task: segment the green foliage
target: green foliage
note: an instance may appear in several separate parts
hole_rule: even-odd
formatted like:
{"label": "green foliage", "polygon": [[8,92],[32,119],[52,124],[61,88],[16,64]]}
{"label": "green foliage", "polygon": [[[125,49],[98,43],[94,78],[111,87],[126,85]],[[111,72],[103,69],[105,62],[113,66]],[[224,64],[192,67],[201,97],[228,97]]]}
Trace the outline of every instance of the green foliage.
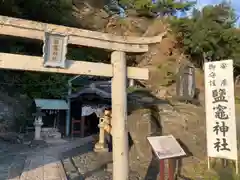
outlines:
{"label": "green foliage", "polygon": [[156,0],[158,1],[154,4],[153,5],[152,0],[121,0],[121,3],[125,5],[133,8],[137,10],[138,11],[142,11],[140,12],[146,11],[150,12],[157,13],[163,16],[166,15],[172,15],[174,14],[178,11],[186,11],[190,9],[195,3],[196,2],[191,2],[185,1],[187,2],[181,2],[174,0]]}
{"label": "green foliage", "polygon": [[13,16],[34,20],[45,22],[60,24],[68,24],[69,22],[69,18],[71,11],[70,11],[72,7],[72,1],[70,0],[0,0],[0,9],[1,15]]}
{"label": "green foliage", "polygon": [[195,10],[192,18],[174,19],[170,21],[172,28],[175,33],[180,46],[188,54],[201,66],[205,55],[211,60],[217,60],[233,58],[236,64],[240,63],[238,60],[240,57],[240,49],[239,45],[240,41],[240,30],[235,29],[234,25],[236,21],[236,17],[232,8],[226,3],[224,3],[214,6],[208,6],[204,7],[202,11]]}
{"label": "green foliage", "polygon": [[195,3],[196,2],[181,2],[174,0],[159,0],[156,5],[153,6],[153,11],[155,12],[159,12],[164,15],[172,15],[176,13],[178,11],[187,11],[191,9],[189,8],[192,8]]}
{"label": "green foliage", "polygon": [[[32,97],[47,98],[56,98],[65,97],[67,90],[67,81],[69,77],[61,74],[29,72],[7,71],[0,71],[1,84],[2,83],[1,89],[9,92],[17,91],[22,93],[27,94]],[[0,0],[0,11],[1,15],[12,16],[20,18],[30,19],[32,20],[50,23],[68,25],[70,26],[73,25],[71,17],[72,0]],[[14,53],[30,55],[41,56],[42,54],[42,43],[37,42],[33,41],[24,40],[17,38],[1,37],[1,42],[5,45],[0,47],[0,52]],[[82,59],[84,55],[86,58],[86,53],[83,53],[80,49],[80,52],[69,53],[69,58]]]}
{"label": "green foliage", "polygon": [[22,76],[21,81],[22,85],[21,88],[22,92],[27,94],[32,97],[39,98],[47,98],[45,97],[52,98],[61,98],[65,96],[67,91],[67,81],[69,77],[65,75],[54,74],[46,73],[39,73],[25,72],[20,76]]}
{"label": "green foliage", "polygon": [[[1,89],[9,92],[17,91],[28,95],[35,98],[58,98],[65,97],[67,90],[67,81],[70,77],[66,75],[50,73],[28,72],[8,71],[0,71]],[[72,0],[0,0],[0,15],[10,16],[44,22],[49,23],[71,26],[76,26],[76,22],[74,18],[72,18]],[[30,55],[38,56],[42,56],[42,42],[29,40],[13,37],[0,37],[0,41],[5,45],[0,47],[1,52]],[[67,58],[75,60],[96,61],[101,61],[103,62],[109,59],[108,54],[101,49],[97,49],[86,47],[77,47],[69,46],[68,51]]]}

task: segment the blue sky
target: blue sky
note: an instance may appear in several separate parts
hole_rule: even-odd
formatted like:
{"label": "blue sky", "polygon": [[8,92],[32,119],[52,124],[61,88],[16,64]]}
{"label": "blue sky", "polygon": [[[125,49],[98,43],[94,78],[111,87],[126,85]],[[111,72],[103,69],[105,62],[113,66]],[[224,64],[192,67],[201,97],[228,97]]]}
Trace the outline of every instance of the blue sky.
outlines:
{"label": "blue sky", "polygon": [[[201,9],[203,7],[210,4],[213,5],[218,4],[224,1],[221,0],[197,0],[197,4],[196,6]],[[232,6],[235,10],[238,15],[240,15],[240,0],[225,0],[225,1],[230,2]]]}
{"label": "blue sky", "polygon": [[[209,5],[215,5],[220,3],[224,1],[222,0],[187,0],[190,1],[197,1],[197,3],[195,7],[199,9],[202,9],[204,6]],[[227,2],[231,3],[231,4],[235,11],[238,17],[240,17],[240,4],[240,0],[225,0],[225,2]],[[185,15],[179,12],[176,15],[179,17],[187,15],[187,16],[191,16],[191,12],[187,12]],[[238,22],[236,23],[237,27],[240,23],[240,18],[239,18]]]}
{"label": "blue sky", "polygon": [[[196,6],[201,9],[203,7],[210,4],[215,5],[213,4],[218,4],[222,2],[222,0],[197,0],[197,4]],[[240,0],[227,0],[227,2],[229,2],[235,11],[237,16],[240,17]],[[240,21],[240,20],[239,18],[236,24],[236,27],[239,27]]]}

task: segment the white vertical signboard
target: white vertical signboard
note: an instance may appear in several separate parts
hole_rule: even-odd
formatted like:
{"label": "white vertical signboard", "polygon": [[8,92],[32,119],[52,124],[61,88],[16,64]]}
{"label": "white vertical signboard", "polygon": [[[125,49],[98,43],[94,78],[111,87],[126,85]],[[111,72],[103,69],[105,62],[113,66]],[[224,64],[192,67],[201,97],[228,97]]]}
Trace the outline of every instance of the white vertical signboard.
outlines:
{"label": "white vertical signboard", "polygon": [[205,74],[205,101],[206,117],[207,139],[207,147],[208,157],[221,158],[226,159],[237,160],[237,142],[236,131],[235,108],[234,88],[233,75],[233,60],[224,60],[222,61],[208,62],[204,64]]}

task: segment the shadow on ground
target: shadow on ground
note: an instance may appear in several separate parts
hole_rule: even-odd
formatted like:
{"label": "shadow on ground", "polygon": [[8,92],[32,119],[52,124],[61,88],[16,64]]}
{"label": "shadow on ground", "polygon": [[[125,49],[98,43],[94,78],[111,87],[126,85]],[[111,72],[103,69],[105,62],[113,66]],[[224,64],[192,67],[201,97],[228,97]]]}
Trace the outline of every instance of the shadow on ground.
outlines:
{"label": "shadow on ground", "polygon": [[63,173],[62,175],[64,178],[64,170],[60,167],[61,163],[60,158],[62,153],[66,152],[68,148],[69,149],[73,149],[79,147],[88,142],[92,142],[92,137],[85,137],[87,138],[72,140],[66,139],[57,140],[51,145],[39,142],[33,141],[35,142],[28,145],[18,144],[8,144],[7,150],[4,155],[0,157],[0,171],[1,179],[17,179],[15,178],[22,179],[35,179],[38,175],[40,179],[48,178],[47,173],[54,177],[59,179],[60,174]]}
{"label": "shadow on ground", "polygon": [[236,167],[235,161],[230,160],[218,159],[219,160],[214,159],[211,164],[212,171],[213,170],[214,170],[216,174],[215,176],[218,177],[215,179],[220,180],[240,180],[240,176],[237,176],[235,171]]}
{"label": "shadow on ground", "polygon": [[110,176],[110,174],[105,171],[107,164],[108,164],[112,162],[112,156],[110,152],[106,152],[98,153],[93,152],[94,144],[95,143],[89,143],[82,146],[63,153],[62,156],[62,162],[64,166],[64,168],[69,180],[76,180],[87,179],[98,174],[98,176]]}

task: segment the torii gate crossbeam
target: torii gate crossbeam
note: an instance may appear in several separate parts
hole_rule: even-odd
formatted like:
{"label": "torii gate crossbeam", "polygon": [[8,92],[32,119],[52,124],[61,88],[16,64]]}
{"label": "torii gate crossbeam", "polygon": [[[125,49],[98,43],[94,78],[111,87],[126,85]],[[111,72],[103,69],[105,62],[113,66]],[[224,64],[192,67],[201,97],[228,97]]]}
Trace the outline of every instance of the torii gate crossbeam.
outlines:
{"label": "torii gate crossbeam", "polygon": [[109,34],[74,28],[43,23],[3,16],[0,16],[0,35],[14,36],[33,39],[44,40],[45,32],[64,35],[69,37],[68,43],[83,46],[95,47],[105,49],[112,50],[111,59],[111,65],[100,63],[94,63],[74,61],[67,61],[67,65],[66,69],[54,68],[46,68],[42,67],[43,58],[39,57],[33,57],[29,56],[0,53],[0,68],[5,69],[26,70],[33,71],[50,72],[59,73],[76,74],[95,75],[112,77],[112,125],[113,147],[113,180],[128,180],[129,167],[128,162],[128,147],[127,124],[127,101],[126,82],[127,78],[148,80],[148,70],[126,66],[126,61],[125,52],[143,53],[148,51],[148,44],[160,43],[166,32],[154,37],[127,37],[117,36]]}

